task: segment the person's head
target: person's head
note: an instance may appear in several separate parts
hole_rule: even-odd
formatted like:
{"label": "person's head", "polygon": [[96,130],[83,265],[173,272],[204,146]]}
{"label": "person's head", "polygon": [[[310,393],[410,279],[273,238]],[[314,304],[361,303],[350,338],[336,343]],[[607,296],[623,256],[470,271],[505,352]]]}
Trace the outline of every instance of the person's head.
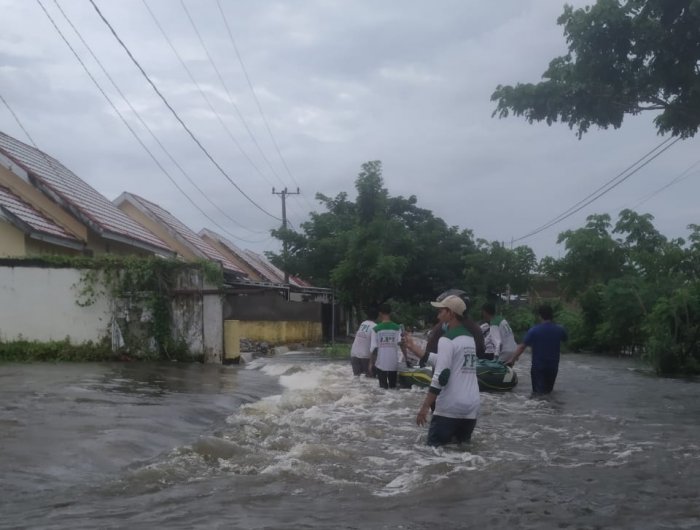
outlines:
{"label": "person's head", "polygon": [[466,304],[459,296],[453,295],[449,295],[441,300],[437,300],[431,303],[432,306],[438,308],[438,319],[443,323],[449,323],[454,320],[462,321],[466,308]]}
{"label": "person's head", "polygon": [[466,309],[470,308],[471,303],[470,299],[466,292],[462,290],[458,289],[448,289],[440,294],[436,299],[437,302],[440,302],[449,296],[456,296],[464,302]]}
{"label": "person's head", "polygon": [[387,317],[391,315],[391,307],[389,304],[385,303],[380,305],[379,304],[378,310],[379,316],[387,316]]}
{"label": "person's head", "polygon": [[539,315],[542,320],[546,320],[549,321],[553,320],[553,310],[551,306],[547,304],[543,304],[539,306],[538,311]]}
{"label": "person's head", "polygon": [[366,314],[368,319],[373,321],[377,320],[378,316],[378,311],[377,307],[373,306],[366,311]]}
{"label": "person's head", "polygon": [[481,308],[482,316],[485,320],[489,320],[494,316],[496,312],[494,303],[488,302],[483,304]]}

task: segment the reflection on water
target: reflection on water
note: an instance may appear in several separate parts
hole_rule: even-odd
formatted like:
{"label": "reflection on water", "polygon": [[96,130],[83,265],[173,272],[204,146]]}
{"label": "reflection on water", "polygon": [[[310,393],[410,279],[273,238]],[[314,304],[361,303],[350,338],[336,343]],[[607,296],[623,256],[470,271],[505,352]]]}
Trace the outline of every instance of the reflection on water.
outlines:
{"label": "reflection on water", "polygon": [[0,479],[0,507],[8,527],[49,526],[55,528],[127,527],[356,528],[504,528],[689,528],[700,527],[696,496],[700,488],[700,388],[693,382],[651,378],[637,372],[631,361],[585,356],[564,359],[555,393],[548,400],[529,400],[528,360],[517,365],[521,384],[511,393],[482,394],[482,411],[471,443],[462,447],[428,448],[425,444],[426,429],[415,426],[415,415],[425,390],[383,391],[374,379],[352,378],[349,365],[305,355],[289,355],[258,360],[244,368],[191,365],[113,365],[7,366],[0,368],[2,380]]}

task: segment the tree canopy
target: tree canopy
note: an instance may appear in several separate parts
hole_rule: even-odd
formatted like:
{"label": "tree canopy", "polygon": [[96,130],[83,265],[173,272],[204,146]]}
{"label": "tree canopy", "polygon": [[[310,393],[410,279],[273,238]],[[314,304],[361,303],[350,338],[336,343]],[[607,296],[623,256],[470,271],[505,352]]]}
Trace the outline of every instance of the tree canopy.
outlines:
{"label": "tree canopy", "polygon": [[344,191],[332,199],[320,194],[315,197],[327,211],[320,213],[312,211],[310,221],[302,224],[300,232],[279,229],[272,234],[287,242],[288,255],[286,264],[282,255],[268,254],[274,262],[291,273],[307,279],[316,285],[334,287],[340,300],[349,307],[361,309],[390,299],[410,305],[426,302],[448,288],[459,288],[481,297],[493,296],[505,292],[509,285],[514,292],[526,292],[529,282],[530,274],[535,265],[534,252],[526,246],[511,250],[499,244],[480,240],[476,243],[472,231],[448,225],[430,211],[419,207],[416,197],[392,196],[384,186],[381,161],[364,163],[355,182],[357,197],[353,203]]}
{"label": "tree canopy", "polygon": [[493,114],[503,118],[512,113],[526,118],[529,122],[544,121],[549,125],[560,120],[577,130],[579,138],[592,126],[620,128],[625,115],[635,115],[647,110],[660,112],[654,119],[659,134],[667,133],[684,138],[693,137],[700,126],[700,0],[598,0],[593,6],[577,9],[567,5],[556,23],[563,26],[569,50],[566,55],[554,58],[542,76],[544,80],[536,84],[519,83],[514,86],[498,86],[490,98],[498,104]]}
{"label": "tree canopy", "polygon": [[540,264],[540,270],[548,276],[556,278],[566,298],[578,307],[580,320],[579,332],[572,337],[575,347],[606,352],[642,352],[660,373],[700,372],[700,325],[697,320],[700,309],[700,284],[697,265],[700,261],[699,226],[690,225],[689,243],[680,238],[669,240],[653,226],[653,216],[626,209],[620,212],[614,226],[608,214],[589,216],[584,227],[559,234],[559,241],[565,245],[566,255],[559,259],[548,258]]}

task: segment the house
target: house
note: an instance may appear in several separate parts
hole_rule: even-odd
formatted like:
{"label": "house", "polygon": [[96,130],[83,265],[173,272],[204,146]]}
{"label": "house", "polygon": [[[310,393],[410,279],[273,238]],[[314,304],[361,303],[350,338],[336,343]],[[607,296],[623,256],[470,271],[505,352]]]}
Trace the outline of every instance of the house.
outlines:
{"label": "house", "polygon": [[[284,272],[272,264],[263,256],[252,251],[240,248],[225,237],[209,229],[203,229],[199,231],[199,236],[233,261],[239,264],[248,274],[248,278],[255,281],[276,284],[284,284]],[[290,276],[290,285],[298,287],[313,287],[308,283],[294,276]]]}
{"label": "house", "polygon": [[160,206],[137,195],[129,192],[123,192],[114,202],[116,207],[147,230],[152,232],[169,245],[179,256],[187,261],[192,261],[200,259],[210,260],[220,263],[228,279],[246,277],[247,273],[235,262],[220,252],[169,212]]}
{"label": "house", "polygon": [[53,157],[0,131],[0,257],[20,257],[45,254],[84,254],[88,255],[115,254],[155,255],[171,257],[175,254],[166,243],[127,216],[105,197]]}
{"label": "house", "polygon": [[204,228],[198,234],[203,240],[227,257],[245,271],[249,280],[259,282],[274,282],[255,266],[255,264],[246,256],[245,251],[238,247],[228,239],[211,230]]}

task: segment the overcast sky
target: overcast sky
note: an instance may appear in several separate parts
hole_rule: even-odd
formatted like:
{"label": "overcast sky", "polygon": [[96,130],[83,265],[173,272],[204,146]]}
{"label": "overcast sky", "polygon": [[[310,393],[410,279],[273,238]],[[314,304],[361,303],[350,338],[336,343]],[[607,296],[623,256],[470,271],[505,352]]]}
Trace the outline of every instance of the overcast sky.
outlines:
{"label": "overcast sky", "polygon": [[[161,93],[223,171],[218,170],[166,107],[87,0],[40,1],[124,118],[188,197],[181,193],[130,132],[56,31],[37,0],[0,0],[0,92],[36,143],[111,200],[127,190],[160,204],[196,231],[204,227],[223,233],[241,246],[259,251],[279,249],[268,230],[280,224],[281,201],[271,187],[302,191],[288,200],[288,217],[296,229],[312,210],[321,211],[314,194],[333,196],[343,191],[355,198],[354,181],[364,161],[382,160],[385,184],[391,195],[417,196],[419,204],[452,225],[472,229],[477,237],[510,243],[546,223],[597,189],[660,143],[650,113],[626,120],[620,130],[592,130],[580,140],[566,125],[529,124],[521,118],[494,119],[490,96],[497,85],[538,81],[551,59],[567,51],[561,27],[555,23],[565,4],[558,0],[353,1],[315,0],[296,1],[220,0],[233,42],[215,0],[163,0],[144,0],[136,0],[94,1]],[[626,206],[655,216],[655,226],[668,237],[686,237],[688,223],[699,223],[700,149],[698,138],[678,143],[611,192],[558,225],[519,242],[533,248],[539,257],[564,255],[556,240],[559,231],[582,226],[588,214],[609,212],[613,218]],[[30,144],[8,109],[0,103],[0,130]],[[71,27],[72,23],[129,102],[119,94]],[[132,106],[184,172],[180,171],[131,110]],[[692,167],[691,171],[660,193],[653,194]],[[233,45],[234,41],[251,83],[252,92]],[[189,70],[185,69],[158,25]],[[577,7],[591,2],[568,0]]]}

